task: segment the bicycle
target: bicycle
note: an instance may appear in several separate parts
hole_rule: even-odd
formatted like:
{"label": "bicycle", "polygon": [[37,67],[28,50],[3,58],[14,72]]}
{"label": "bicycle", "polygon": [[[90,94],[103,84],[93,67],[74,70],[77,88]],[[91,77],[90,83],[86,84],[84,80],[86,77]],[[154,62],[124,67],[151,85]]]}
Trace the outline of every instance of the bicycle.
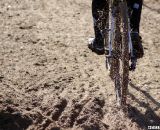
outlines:
{"label": "bicycle", "polygon": [[109,0],[108,4],[107,5],[109,10],[107,11],[101,11],[99,12],[100,18],[97,22],[103,36],[105,49],[106,62],[106,66],[110,73],[110,78],[114,81],[115,89],[117,104],[120,106],[125,106],[126,104],[127,93],[128,89],[129,79],[129,72],[130,70],[134,71],[136,69],[136,65],[137,59],[134,53],[132,44],[131,35],[130,23],[129,16],[129,9],[128,9],[126,0]]}

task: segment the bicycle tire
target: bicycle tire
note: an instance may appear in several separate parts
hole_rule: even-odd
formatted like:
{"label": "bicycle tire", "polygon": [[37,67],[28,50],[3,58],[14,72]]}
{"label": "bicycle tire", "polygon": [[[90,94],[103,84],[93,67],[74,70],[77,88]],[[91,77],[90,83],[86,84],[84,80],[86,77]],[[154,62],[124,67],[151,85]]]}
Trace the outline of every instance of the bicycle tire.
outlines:
{"label": "bicycle tire", "polygon": [[114,74],[114,78],[115,90],[117,103],[120,107],[121,103],[122,95],[121,90],[122,92],[121,79],[120,71],[121,67],[120,65],[121,48],[122,41],[121,36],[121,29],[120,27],[121,23],[120,25],[121,21],[120,23],[121,19],[120,16],[119,7],[117,7],[117,10],[115,14],[115,36],[113,44],[113,65],[112,63]]}
{"label": "bicycle tire", "polygon": [[121,24],[122,29],[121,27],[122,34],[121,32],[122,39],[121,54],[121,60],[122,64],[120,66],[122,70],[121,79],[121,92],[122,90],[121,94],[122,98],[121,96],[121,105],[126,105],[127,93],[128,89],[129,77],[129,43],[128,45],[129,41],[129,32],[127,31],[129,31],[128,27],[129,29],[128,18],[129,18],[128,16],[128,12],[127,8],[128,9],[126,1],[122,1],[124,2],[120,2],[119,7],[120,10]]}

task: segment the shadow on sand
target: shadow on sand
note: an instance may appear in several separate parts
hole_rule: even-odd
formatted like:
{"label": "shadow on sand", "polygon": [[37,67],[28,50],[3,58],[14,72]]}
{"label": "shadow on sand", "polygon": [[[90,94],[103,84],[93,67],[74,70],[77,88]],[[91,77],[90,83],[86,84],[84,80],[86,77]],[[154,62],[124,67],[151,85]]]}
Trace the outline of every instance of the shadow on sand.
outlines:
{"label": "shadow on sand", "polygon": [[0,130],[23,130],[27,129],[30,124],[32,123],[32,119],[31,121],[28,117],[24,116],[23,116],[19,113],[11,113],[4,111],[0,111]]}
{"label": "shadow on sand", "polygon": [[151,10],[152,11],[156,12],[156,13],[160,14],[160,9],[156,9],[149,6],[145,4],[143,6]]}
{"label": "shadow on sand", "polygon": [[145,97],[146,98],[148,98],[155,106],[156,104],[156,108],[154,109],[150,107],[150,104],[145,102],[141,101],[134,96],[133,94],[129,93],[130,98],[139,104],[141,108],[142,107],[146,109],[146,110],[144,114],[143,114],[133,106],[129,105],[129,109],[128,114],[129,118],[130,118],[135,122],[143,129],[148,129],[148,126],[159,126],[160,124],[160,116],[156,115],[155,111],[160,110],[160,102],[156,101],[150,94],[143,90],[142,90],[136,86],[132,83],[130,83],[130,86],[136,90],[142,93]]}

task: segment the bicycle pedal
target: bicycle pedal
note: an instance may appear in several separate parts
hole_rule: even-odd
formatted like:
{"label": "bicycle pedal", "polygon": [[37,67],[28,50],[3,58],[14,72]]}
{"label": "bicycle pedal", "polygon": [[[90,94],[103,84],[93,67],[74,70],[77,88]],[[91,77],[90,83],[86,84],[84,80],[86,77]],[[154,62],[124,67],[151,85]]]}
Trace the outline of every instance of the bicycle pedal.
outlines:
{"label": "bicycle pedal", "polygon": [[129,70],[130,71],[135,71],[136,68],[134,68],[130,67]]}
{"label": "bicycle pedal", "polygon": [[132,63],[129,68],[129,71],[135,71],[136,67],[136,66],[137,65]]}
{"label": "bicycle pedal", "polygon": [[106,55],[106,58],[112,58],[112,55]]}
{"label": "bicycle pedal", "polygon": [[105,47],[105,54],[108,55],[109,55],[109,49],[108,48],[106,49]]}

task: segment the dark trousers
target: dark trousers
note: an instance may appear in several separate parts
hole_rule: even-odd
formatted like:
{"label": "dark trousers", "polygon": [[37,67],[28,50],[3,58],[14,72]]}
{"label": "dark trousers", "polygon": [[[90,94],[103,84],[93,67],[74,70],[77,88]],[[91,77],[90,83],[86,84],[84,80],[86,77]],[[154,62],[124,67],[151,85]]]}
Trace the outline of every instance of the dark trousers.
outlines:
{"label": "dark trousers", "polygon": [[[130,19],[131,25],[130,23],[131,29],[134,31],[138,31],[139,33],[139,29],[140,23],[141,15],[143,0],[127,0],[128,9],[129,7],[131,10],[131,14]],[[98,20],[99,19],[99,15],[98,11],[105,10],[107,10],[104,8],[108,7],[107,3],[108,4],[107,0],[92,0],[92,15],[94,19],[94,21]],[[101,39],[102,38],[99,28],[95,25],[97,24],[94,24],[95,36],[95,37],[99,39],[99,38]]]}

